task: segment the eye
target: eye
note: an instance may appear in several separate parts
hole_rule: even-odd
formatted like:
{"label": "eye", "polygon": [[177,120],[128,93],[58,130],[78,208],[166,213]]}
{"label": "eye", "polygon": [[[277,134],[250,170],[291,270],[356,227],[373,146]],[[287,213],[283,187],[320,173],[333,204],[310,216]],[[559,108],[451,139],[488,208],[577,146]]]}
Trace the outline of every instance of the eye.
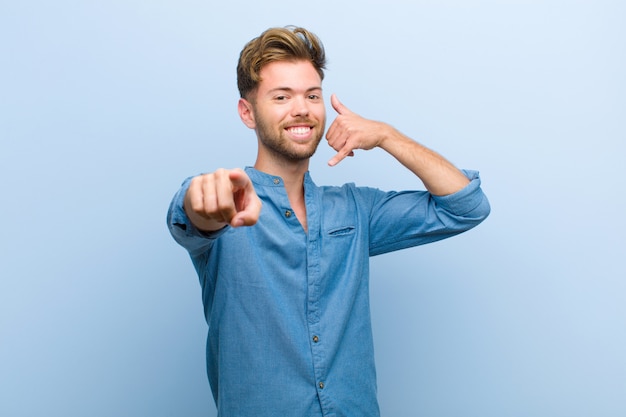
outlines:
{"label": "eye", "polygon": [[287,97],[283,95],[278,95],[280,96],[276,96],[275,99],[277,101],[284,101],[288,98]]}
{"label": "eye", "polygon": [[314,94],[310,94],[308,97],[309,100],[313,100],[314,101],[319,100],[322,98],[318,95]]}

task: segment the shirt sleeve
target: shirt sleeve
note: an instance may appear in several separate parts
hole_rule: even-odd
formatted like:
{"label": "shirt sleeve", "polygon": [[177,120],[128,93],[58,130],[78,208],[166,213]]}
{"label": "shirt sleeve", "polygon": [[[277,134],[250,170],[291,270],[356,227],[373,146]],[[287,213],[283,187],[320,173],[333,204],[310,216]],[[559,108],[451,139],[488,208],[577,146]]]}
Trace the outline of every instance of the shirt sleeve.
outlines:
{"label": "shirt sleeve", "polygon": [[194,226],[186,214],[183,205],[185,195],[192,177],[185,180],[171,202],[167,215],[167,224],[170,232],[175,241],[185,248],[192,256],[208,250],[213,244],[216,238],[222,235],[229,227],[229,225],[217,231],[211,232],[203,232]]}
{"label": "shirt sleeve", "polygon": [[441,240],[469,230],[482,222],[490,214],[490,205],[480,186],[481,184],[479,173],[475,171],[463,170],[470,182],[467,186],[455,193],[444,196],[436,196],[424,191],[410,191],[381,193],[373,206],[370,215],[370,256],[376,255]]}

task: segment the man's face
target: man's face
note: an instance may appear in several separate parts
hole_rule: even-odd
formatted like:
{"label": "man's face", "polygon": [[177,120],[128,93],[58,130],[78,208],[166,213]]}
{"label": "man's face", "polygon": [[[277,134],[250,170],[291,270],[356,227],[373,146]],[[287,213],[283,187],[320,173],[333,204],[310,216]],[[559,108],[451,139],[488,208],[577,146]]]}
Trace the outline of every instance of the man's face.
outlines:
{"label": "man's face", "polygon": [[315,152],[325,130],[325,108],[322,95],[321,78],[311,63],[306,61],[279,61],[268,64],[260,71],[261,81],[251,103],[254,126],[259,140],[260,152],[267,152],[273,156],[292,161],[300,161],[310,158]]}

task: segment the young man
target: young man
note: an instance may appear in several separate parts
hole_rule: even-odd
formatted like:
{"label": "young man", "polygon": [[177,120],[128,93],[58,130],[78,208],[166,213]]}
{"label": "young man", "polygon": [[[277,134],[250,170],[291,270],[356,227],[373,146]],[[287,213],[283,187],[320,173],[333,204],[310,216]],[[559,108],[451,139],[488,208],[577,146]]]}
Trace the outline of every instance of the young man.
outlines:
{"label": "young man", "polygon": [[173,200],[168,213],[168,224],[174,239],[187,249],[200,278],[206,319],[209,325],[207,348],[208,375],[219,416],[298,416],[379,416],[369,304],[369,257],[450,237],[478,225],[489,213],[489,203],[481,191],[477,171],[461,171],[434,152],[413,141],[386,124],[365,119],[352,112],[333,95],[330,100],[337,116],[325,136],[337,153],[328,163],[333,166],[357,149],[383,148],[421,179],[428,191],[387,192],[348,184],[341,187],[316,187],[308,172],[309,162],[324,134],[326,115],[321,91],[325,58],[323,47],[315,35],[301,28],[272,28],[248,43],[242,51],[237,70],[240,95],[238,110],[243,123],[257,133],[258,153],[254,168],[215,171],[187,179]]}

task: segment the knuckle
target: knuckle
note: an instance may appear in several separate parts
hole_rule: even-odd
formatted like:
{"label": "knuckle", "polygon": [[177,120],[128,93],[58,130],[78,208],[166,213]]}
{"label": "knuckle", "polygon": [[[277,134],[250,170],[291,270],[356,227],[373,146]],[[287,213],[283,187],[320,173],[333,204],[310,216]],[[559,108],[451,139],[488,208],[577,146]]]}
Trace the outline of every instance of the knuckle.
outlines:
{"label": "knuckle", "polygon": [[192,199],[189,202],[189,207],[193,212],[198,213],[202,212],[203,210],[203,206],[198,200]]}

